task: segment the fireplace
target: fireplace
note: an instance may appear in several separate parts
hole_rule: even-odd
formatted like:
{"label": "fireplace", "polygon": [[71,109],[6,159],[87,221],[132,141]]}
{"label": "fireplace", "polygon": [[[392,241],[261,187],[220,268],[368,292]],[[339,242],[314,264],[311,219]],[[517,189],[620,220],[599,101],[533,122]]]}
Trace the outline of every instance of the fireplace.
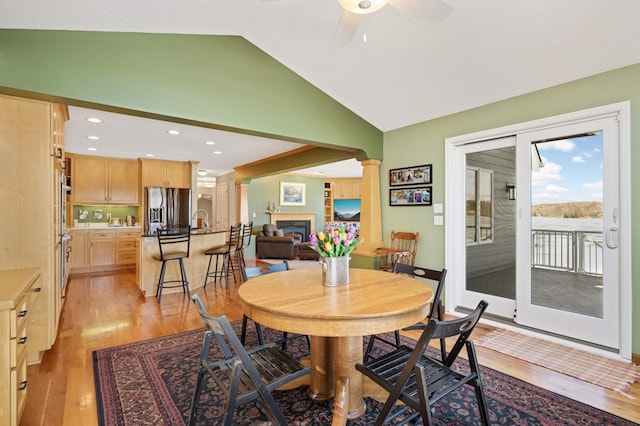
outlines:
{"label": "fireplace", "polygon": [[305,242],[309,241],[309,235],[311,231],[311,220],[277,220],[276,223],[277,228],[283,230],[285,234],[295,232],[302,235],[303,237],[302,241]]}

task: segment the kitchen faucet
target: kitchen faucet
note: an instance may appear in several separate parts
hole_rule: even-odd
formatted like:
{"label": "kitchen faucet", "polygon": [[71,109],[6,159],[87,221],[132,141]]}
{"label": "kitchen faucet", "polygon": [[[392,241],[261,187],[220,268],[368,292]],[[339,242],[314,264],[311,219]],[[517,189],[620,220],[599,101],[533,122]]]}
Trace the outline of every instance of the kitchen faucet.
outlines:
{"label": "kitchen faucet", "polygon": [[199,212],[200,212],[204,213],[205,217],[204,222],[205,229],[208,230],[209,228],[209,220],[207,211],[203,209],[199,209],[195,211],[192,217],[192,220],[196,219]]}

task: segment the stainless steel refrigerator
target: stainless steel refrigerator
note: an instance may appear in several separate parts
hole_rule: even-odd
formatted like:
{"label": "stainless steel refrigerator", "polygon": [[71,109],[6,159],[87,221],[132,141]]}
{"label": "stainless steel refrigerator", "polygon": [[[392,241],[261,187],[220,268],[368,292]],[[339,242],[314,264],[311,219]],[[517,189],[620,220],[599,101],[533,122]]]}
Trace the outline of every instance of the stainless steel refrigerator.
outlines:
{"label": "stainless steel refrigerator", "polygon": [[145,187],[145,211],[146,215],[145,226],[145,234],[149,235],[156,234],[158,229],[181,227],[185,227],[191,225],[191,189],[157,187]]}

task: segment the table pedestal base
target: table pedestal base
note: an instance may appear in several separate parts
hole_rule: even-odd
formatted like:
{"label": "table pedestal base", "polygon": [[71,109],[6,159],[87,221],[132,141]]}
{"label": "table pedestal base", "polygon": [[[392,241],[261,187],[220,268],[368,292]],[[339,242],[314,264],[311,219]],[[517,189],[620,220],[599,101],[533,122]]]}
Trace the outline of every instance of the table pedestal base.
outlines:
{"label": "table pedestal base", "polygon": [[363,397],[363,377],[355,368],[355,363],[362,363],[363,357],[363,336],[349,337],[323,337],[311,336],[311,371],[309,395],[314,400],[325,400],[333,398],[336,378],[345,377],[349,378],[349,393],[348,419],[353,420],[364,414],[366,407]]}

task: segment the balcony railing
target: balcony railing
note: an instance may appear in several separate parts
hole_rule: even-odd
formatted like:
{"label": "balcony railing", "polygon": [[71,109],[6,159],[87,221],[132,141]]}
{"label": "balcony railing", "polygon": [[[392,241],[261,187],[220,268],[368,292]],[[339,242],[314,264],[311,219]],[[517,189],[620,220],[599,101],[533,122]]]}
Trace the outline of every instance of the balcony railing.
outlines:
{"label": "balcony railing", "polygon": [[532,234],[532,267],[543,267],[601,276],[603,272],[602,268],[603,248],[602,232],[549,230],[533,229]]}

